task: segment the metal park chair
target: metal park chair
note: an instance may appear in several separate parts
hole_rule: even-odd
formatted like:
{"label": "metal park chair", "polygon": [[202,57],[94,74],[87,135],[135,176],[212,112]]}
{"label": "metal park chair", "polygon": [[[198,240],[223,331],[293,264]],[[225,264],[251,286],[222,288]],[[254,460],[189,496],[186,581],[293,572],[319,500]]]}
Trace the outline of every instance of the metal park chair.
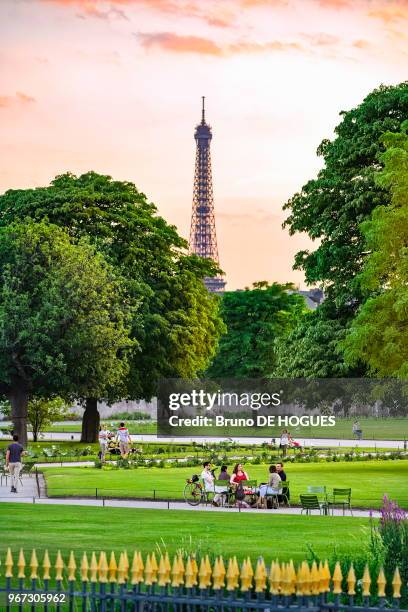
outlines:
{"label": "metal park chair", "polygon": [[223,480],[214,480],[214,493],[221,495],[221,506],[229,505],[233,496],[229,481]]}
{"label": "metal park chair", "polygon": [[348,509],[353,516],[353,511],[351,505],[351,488],[341,489],[343,488],[333,488],[333,492],[331,497],[328,501],[328,507],[332,509],[332,514],[334,514],[334,508],[338,507],[343,509],[343,515],[345,515],[345,510]]}
{"label": "metal park chair", "polygon": [[314,510],[318,510],[320,514],[327,514],[327,505],[321,503],[316,495],[305,494],[301,494],[300,497],[301,508],[302,506],[301,515],[305,511],[308,516]]}

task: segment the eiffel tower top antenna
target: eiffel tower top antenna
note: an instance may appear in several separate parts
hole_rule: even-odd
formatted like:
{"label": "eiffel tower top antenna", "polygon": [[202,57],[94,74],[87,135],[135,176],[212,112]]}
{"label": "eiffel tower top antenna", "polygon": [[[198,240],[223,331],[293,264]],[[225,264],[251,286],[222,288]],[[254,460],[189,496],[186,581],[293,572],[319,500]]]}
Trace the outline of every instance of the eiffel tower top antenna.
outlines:
{"label": "eiffel tower top antenna", "polygon": [[202,124],[205,124],[205,96],[202,96]]}

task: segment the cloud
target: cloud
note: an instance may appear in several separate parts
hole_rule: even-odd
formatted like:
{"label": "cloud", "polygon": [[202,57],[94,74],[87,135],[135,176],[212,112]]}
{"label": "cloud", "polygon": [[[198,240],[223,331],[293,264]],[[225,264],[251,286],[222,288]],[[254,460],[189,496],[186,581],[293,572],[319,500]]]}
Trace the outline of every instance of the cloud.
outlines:
{"label": "cloud", "polygon": [[0,96],[0,108],[9,108],[15,106],[19,104],[24,105],[30,104],[36,102],[35,98],[22,92],[17,91],[14,95],[4,95]]}
{"label": "cloud", "polygon": [[[205,21],[210,25],[220,27],[228,27],[234,19],[235,12],[228,2],[223,5],[206,0],[205,4],[202,0],[101,0],[67,0],[35,0],[38,2],[53,4],[70,7],[76,7],[82,11],[77,16],[84,17],[92,17],[106,19],[113,17],[120,17],[128,19],[126,13],[120,7],[138,7],[156,11],[163,14],[197,18]],[[101,10],[101,4],[110,6],[110,10]]]}
{"label": "cloud", "polygon": [[368,16],[378,19],[387,24],[396,23],[402,21],[408,20],[408,5],[401,3],[389,3],[369,11]]}
{"label": "cloud", "polygon": [[336,45],[341,42],[339,37],[330,34],[324,33],[320,33],[310,34],[302,33],[301,36],[309,42],[312,46],[321,47],[326,47]]}
{"label": "cloud", "polygon": [[136,35],[145,49],[158,48],[169,52],[207,55],[220,57],[224,57],[237,54],[244,54],[263,53],[277,51],[299,51],[304,50],[300,43],[275,40],[261,43],[257,43],[248,41],[239,41],[235,43],[224,46],[220,46],[214,41],[208,38],[193,36],[184,36],[169,32],[154,32],[152,33],[137,33]]}
{"label": "cloud", "polygon": [[205,55],[219,56],[223,54],[222,49],[213,41],[206,38],[195,36],[182,36],[169,32],[159,32],[155,33],[138,33],[137,36],[140,41],[142,46],[146,49],[153,47],[157,47],[167,51],[178,53],[195,53]]}
{"label": "cloud", "polygon": [[352,46],[358,49],[366,49],[370,47],[371,47],[371,43],[368,41],[363,39],[360,39],[353,41]]}
{"label": "cloud", "polygon": [[229,45],[226,52],[227,54],[244,53],[262,53],[270,51],[284,51],[293,50],[298,51],[303,50],[302,44],[295,42],[290,42],[275,40],[262,43],[240,42]]}

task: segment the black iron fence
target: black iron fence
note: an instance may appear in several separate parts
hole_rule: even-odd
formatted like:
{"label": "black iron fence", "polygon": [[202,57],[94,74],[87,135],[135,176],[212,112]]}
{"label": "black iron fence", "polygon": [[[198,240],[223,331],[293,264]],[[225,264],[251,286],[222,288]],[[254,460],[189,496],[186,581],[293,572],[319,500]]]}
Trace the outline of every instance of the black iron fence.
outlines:
{"label": "black iron fence", "polygon": [[[318,565],[304,561],[296,567],[292,562],[286,563],[272,562],[268,567],[260,557],[254,565],[248,557],[239,565],[235,556],[225,561],[219,556],[211,563],[207,555],[198,562],[192,555],[185,559],[176,554],[171,561],[167,553],[157,560],[154,552],[144,557],[136,551],[130,564],[126,551],[119,554],[119,558],[112,552],[109,557],[103,552],[88,556],[85,552],[78,563],[72,551],[66,564],[59,551],[53,563],[46,551],[40,567],[36,552],[32,551],[28,564],[22,551],[13,557],[10,548],[3,563],[0,578],[0,610],[25,610],[114,611],[163,612],[202,611],[255,610],[307,612],[339,610],[351,612],[399,609],[401,578],[397,567],[391,584],[387,584],[383,570],[375,577],[370,576],[367,566],[361,580],[357,581],[352,564],[346,576],[342,575],[340,564],[336,565],[331,575],[327,561]],[[391,594],[386,598],[386,588]]]}

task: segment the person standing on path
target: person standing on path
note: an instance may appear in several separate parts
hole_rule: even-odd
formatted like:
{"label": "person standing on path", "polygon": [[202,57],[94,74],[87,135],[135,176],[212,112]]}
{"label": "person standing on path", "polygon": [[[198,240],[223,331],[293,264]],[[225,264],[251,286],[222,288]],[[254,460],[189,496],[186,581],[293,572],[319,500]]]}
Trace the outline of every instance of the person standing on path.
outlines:
{"label": "person standing on path", "polygon": [[119,442],[120,453],[122,458],[127,458],[129,451],[129,446],[131,443],[131,438],[128,430],[123,421],[117,431],[117,438]]}
{"label": "person standing on path", "polygon": [[18,485],[19,477],[22,467],[21,457],[25,452],[23,447],[18,441],[18,435],[14,434],[13,437],[13,442],[7,447],[6,456],[6,466],[9,470],[11,478],[11,493],[17,493],[17,489]]}
{"label": "person standing on path", "polygon": [[103,464],[105,461],[105,456],[107,451],[109,438],[110,434],[106,427],[106,424],[102,424],[100,428],[99,434],[98,439],[99,437],[100,453],[100,459]]}
{"label": "person standing on path", "polygon": [[285,457],[287,453],[288,445],[289,447],[290,437],[289,432],[285,429],[281,432],[280,441],[280,445],[279,447],[282,452],[282,455]]}

